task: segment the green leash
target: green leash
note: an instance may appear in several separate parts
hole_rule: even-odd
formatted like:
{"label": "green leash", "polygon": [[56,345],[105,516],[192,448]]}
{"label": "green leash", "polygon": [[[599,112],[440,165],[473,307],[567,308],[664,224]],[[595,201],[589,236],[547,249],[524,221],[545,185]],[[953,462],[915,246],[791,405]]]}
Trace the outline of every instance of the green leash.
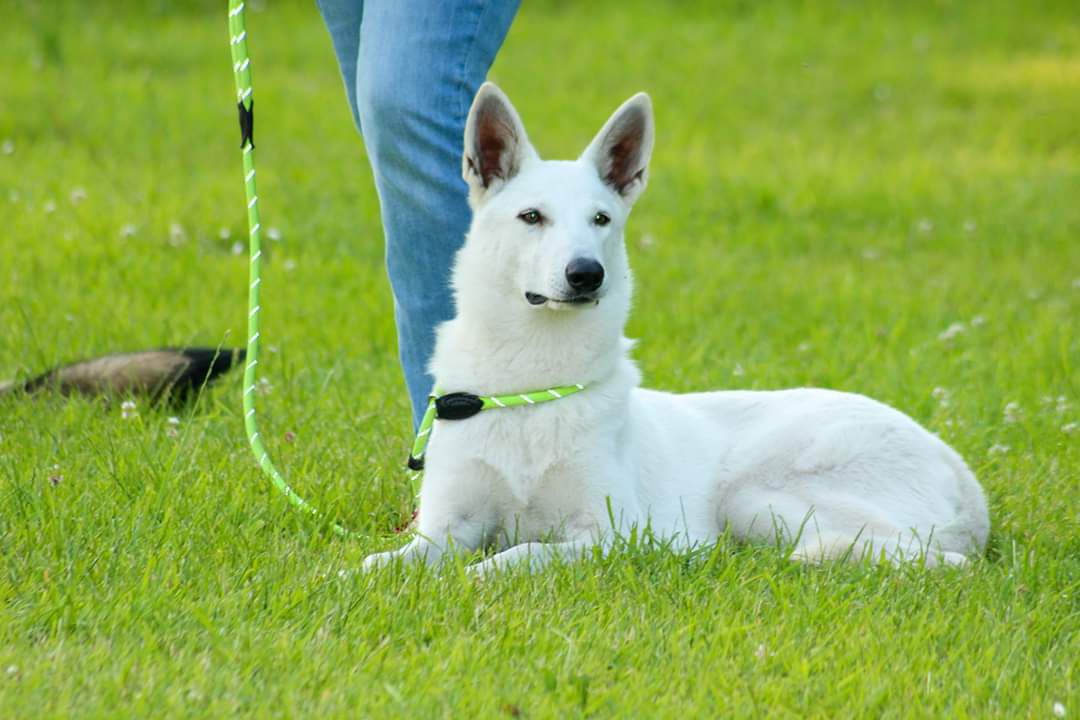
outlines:
{"label": "green leash", "polygon": [[[243,384],[243,402],[245,425],[250,446],[262,470],[294,506],[311,515],[321,518],[321,513],[309,504],[288,485],[270,458],[260,438],[254,407],[257,367],[259,362],[260,292],[261,277],[260,272],[261,245],[253,138],[253,95],[250,60],[248,54],[243,0],[230,0],[228,13],[231,51],[238,101],[238,110],[242,135],[241,141],[249,230],[250,267],[249,271],[247,364],[245,368]],[[351,532],[334,522],[331,527],[335,533],[344,537],[352,536]]]}
{"label": "green leash", "polygon": [[[309,504],[290,487],[273,463],[260,438],[254,407],[260,336],[260,269],[261,247],[258,199],[256,192],[253,129],[253,89],[244,18],[244,0],[230,0],[228,12],[231,51],[237,93],[249,231],[250,268],[249,272],[247,361],[243,382],[243,402],[245,426],[250,446],[262,470],[294,506],[315,517],[322,518],[322,513]],[[479,396],[468,393],[432,394],[408,460],[414,497],[419,493],[424,454],[436,419],[459,420],[468,418],[484,410],[532,405],[558,399],[584,390],[584,385],[578,384],[521,394],[490,396]],[[332,523],[333,532],[344,537],[355,537],[354,533],[336,523]]]}

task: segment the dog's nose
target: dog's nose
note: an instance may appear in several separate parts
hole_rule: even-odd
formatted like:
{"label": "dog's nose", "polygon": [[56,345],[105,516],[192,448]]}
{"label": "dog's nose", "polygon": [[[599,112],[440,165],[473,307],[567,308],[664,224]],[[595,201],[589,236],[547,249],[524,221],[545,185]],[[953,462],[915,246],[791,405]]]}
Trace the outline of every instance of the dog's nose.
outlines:
{"label": "dog's nose", "polygon": [[596,291],[602,284],[604,277],[604,268],[596,259],[578,258],[573,260],[567,265],[565,273],[568,283],[573,290],[584,293]]}

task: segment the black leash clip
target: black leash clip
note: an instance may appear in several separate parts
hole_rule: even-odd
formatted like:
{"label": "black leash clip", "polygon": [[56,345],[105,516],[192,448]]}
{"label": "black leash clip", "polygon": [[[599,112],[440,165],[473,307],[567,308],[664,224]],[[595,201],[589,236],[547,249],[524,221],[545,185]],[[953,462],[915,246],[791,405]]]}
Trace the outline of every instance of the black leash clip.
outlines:
{"label": "black leash clip", "polygon": [[239,122],[242,136],[241,141],[241,148],[245,147],[248,142],[253,149],[254,147],[253,134],[253,126],[254,122],[253,113],[253,98],[250,103],[250,107],[245,108],[243,101],[238,102],[238,106]]}

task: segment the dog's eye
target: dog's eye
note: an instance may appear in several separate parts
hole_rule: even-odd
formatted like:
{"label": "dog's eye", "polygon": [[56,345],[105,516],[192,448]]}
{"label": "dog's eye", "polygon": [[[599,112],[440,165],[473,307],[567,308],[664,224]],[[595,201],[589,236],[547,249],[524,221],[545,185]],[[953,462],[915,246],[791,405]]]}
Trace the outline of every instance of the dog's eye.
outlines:
{"label": "dog's eye", "polygon": [[602,212],[597,212],[594,216],[593,223],[598,226],[605,226],[610,223],[610,217],[606,213]]}
{"label": "dog's eye", "polygon": [[543,217],[539,211],[534,209],[530,209],[522,212],[517,217],[528,225],[535,225],[540,223],[543,219]]}

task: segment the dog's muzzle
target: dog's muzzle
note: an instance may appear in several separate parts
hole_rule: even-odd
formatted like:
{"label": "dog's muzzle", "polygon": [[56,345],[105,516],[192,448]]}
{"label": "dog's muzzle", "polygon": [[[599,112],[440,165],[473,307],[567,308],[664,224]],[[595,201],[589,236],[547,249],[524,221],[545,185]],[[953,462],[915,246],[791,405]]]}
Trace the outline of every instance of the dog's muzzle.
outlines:
{"label": "dog's muzzle", "polygon": [[525,293],[526,300],[532,305],[539,306],[549,302],[574,305],[584,305],[597,303],[599,298],[598,292],[603,284],[605,273],[603,266],[597,260],[590,258],[576,258],[565,267],[565,277],[571,292],[566,296],[561,298],[548,297],[538,293],[530,292]]}

